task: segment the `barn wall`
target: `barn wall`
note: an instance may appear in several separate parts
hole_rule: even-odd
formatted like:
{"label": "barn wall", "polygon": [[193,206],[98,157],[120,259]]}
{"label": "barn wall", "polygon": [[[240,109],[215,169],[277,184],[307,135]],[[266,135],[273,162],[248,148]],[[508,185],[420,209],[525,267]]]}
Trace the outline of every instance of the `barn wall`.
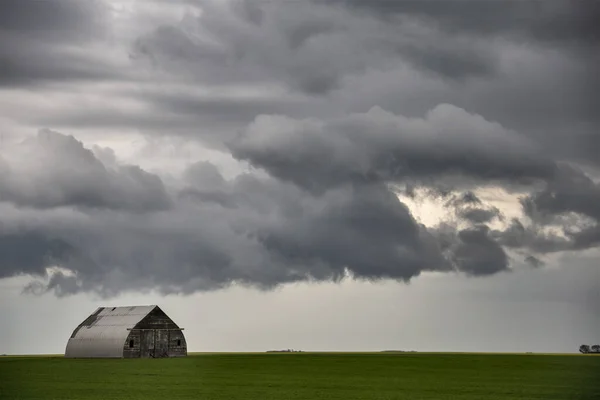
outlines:
{"label": "barn wall", "polygon": [[156,307],[145,317],[136,325],[136,329],[177,329],[179,328],[160,308]]}
{"label": "barn wall", "polygon": [[187,355],[187,344],[184,335],[182,331],[170,331],[169,350],[169,357],[182,357]]}
{"label": "barn wall", "polygon": [[[157,307],[152,312],[136,325],[133,332],[137,332],[139,340],[139,352],[132,351],[131,356],[146,358],[151,357],[181,357],[187,355],[187,344],[183,333],[175,323],[161,310]],[[124,345],[127,347],[129,342]]]}
{"label": "barn wall", "polygon": [[[126,340],[124,344],[123,353],[124,358],[140,358],[141,346],[140,331],[131,331]],[[130,343],[132,340],[133,347],[130,347]]]}

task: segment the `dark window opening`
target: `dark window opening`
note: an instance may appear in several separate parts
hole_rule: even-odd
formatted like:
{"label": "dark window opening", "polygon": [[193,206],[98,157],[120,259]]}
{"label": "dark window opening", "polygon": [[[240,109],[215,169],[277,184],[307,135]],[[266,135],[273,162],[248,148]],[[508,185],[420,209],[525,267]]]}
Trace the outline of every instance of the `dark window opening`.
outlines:
{"label": "dark window opening", "polygon": [[129,348],[133,348],[134,346],[134,341],[132,338],[129,342]]}
{"label": "dark window opening", "polygon": [[177,341],[177,346],[181,346],[181,341],[179,338]]}

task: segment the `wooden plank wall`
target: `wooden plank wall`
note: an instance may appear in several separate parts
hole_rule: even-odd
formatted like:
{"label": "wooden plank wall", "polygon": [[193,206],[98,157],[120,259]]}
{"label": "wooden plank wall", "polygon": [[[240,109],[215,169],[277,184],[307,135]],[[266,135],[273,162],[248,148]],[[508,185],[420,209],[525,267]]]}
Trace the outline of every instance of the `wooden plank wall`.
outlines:
{"label": "wooden plank wall", "polygon": [[[124,358],[151,357],[181,357],[187,355],[187,344],[183,333],[175,323],[161,310],[157,308],[142,320],[129,335],[124,346]],[[133,347],[130,347],[130,340],[133,340]]]}

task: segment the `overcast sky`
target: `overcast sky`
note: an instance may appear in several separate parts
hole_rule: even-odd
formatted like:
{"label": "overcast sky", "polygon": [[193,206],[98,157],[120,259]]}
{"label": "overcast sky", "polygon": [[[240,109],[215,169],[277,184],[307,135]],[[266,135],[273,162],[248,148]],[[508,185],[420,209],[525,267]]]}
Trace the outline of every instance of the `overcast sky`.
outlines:
{"label": "overcast sky", "polygon": [[62,353],[72,330],[98,306],[158,304],[184,328],[190,351],[260,351],[277,348],[316,350],[536,351],[569,352],[600,341],[600,81],[597,71],[600,66],[600,6],[593,1],[196,0],[2,0],[0,16],[0,353]]}

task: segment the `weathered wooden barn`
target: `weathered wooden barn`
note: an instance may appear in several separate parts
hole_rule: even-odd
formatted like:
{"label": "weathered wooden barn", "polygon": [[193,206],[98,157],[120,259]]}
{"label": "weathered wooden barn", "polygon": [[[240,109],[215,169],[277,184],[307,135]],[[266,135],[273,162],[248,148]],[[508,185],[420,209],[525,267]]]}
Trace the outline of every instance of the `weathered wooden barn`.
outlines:
{"label": "weathered wooden barn", "polygon": [[147,358],[182,357],[187,355],[187,345],[182,329],[173,321],[156,305],[144,306],[112,307],[100,307],[80,324],[73,332],[66,346],[65,357],[72,358]]}

